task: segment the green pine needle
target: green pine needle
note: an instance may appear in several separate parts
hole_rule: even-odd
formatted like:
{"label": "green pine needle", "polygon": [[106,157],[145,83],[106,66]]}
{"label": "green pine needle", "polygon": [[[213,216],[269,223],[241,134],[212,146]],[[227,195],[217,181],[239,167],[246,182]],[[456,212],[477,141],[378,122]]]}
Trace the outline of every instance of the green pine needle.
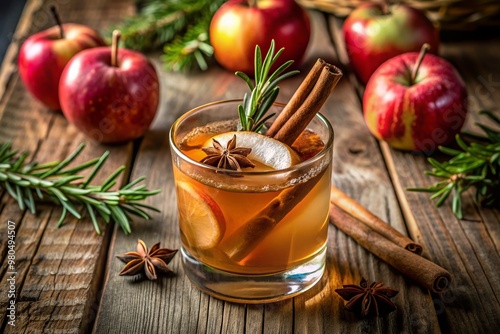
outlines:
{"label": "green pine needle", "polygon": [[213,49],[208,40],[207,29],[208,31],[209,19],[204,26],[198,25],[188,28],[186,34],[178,37],[168,44],[164,45],[164,53],[161,57],[164,67],[167,71],[186,72],[194,70],[196,67],[203,71],[208,68],[208,61],[213,55]]}
{"label": "green pine needle", "polygon": [[[457,135],[456,140],[460,149],[455,149],[440,147],[440,151],[450,156],[449,160],[441,163],[432,158],[427,159],[433,168],[430,172],[425,170],[425,174],[436,177],[443,180],[425,188],[410,188],[409,191],[427,192],[432,193],[429,199],[437,199],[436,206],[441,206],[452,195],[451,206],[454,213],[459,219],[463,219],[463,193],[470,188],[475,189],[475,201],[480,205],[491,206],[500,204],[500,179],[497,175],[500,171],[500,131],[482,124],[477,124],[484,132],[487,137],[480,137],[476,135],[471,136],[465,133],[461,134],[479,141],[467,143],[462,136]],[[500,118],[488,110],[479,113],[485,116],[498,125],[500,125]]]}
{"label": "green pine needle", "polygon": [[[100,185],[91,185],[90,183],[100,170],[109,156],[109,152],[105,152],[100,158],[96,158],[72,168],[66,168],[84,149],[83,143],[64,160],[43,164],[32,163],[26,164],[27,153],[18,154],[11,147],[9,143],[0,144],[0,189],[5,189],[9,195],[16,200],[21,210],[28,209],[32,214],[36,214],[36,196],[40,200],[48,198],[62,207],[62,213],[57,225],[62,225],[68,213],[80,220],[83,216],[77,207],[81,207],[87,211],[97,234],[101,233],[97,217],[101,217],[108,224],[111,219],[119,224],[125,233],[131,233],[130,222],[130,215],[150,219],[149,214],[143,210],[159,211],[155,208],[141,203],[145,198],[158,194],[161,190],[148,190],[144,184],[138,184],[146,179],[141,177],[131,181],[120,189],[115,191],[109,191],[117,182],[118,177],[124,172],[125,166],[120,167],[115,171]],[[90,174],[86,178],[76,173],[91,168]]]}
{"label": "green pine needle", "polygon": [[212,57],[213,51],[208,39],[209,26],[213,15],[226,0],[146,0],[141,2],[141,7],[136,15],[126,18],[122,23],[110,27],[109,31],[104,33],[105,36],[112,36],[111,31],[117,29],[121,31],[121,43],[124,47],[141,51],[148,51],[162,49],[164,54],[161,58],[166,69],[174,71],[190,71],[197,67],[203,70],[208,69],[208,60]]}

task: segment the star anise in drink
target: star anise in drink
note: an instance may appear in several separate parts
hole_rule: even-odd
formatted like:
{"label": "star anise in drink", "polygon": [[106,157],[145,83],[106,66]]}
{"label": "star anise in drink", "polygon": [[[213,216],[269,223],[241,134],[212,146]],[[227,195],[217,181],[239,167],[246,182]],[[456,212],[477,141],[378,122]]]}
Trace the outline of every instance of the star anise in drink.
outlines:
{"label": "star anise in drink", "polygon": [[398,290],[386,287],[380,282],[374,282],[368,286],[368,282],[363,278],[362,278],[359,286],[350,284],[344,285],[342,289],[337,289],[335,290],[342,298],[348,302],[345,306],[347,310],[361,314],[363,316],[375,315],[377,316],[389,313],[395,310],[397,306],[389,299],[397,295]]}
{"label": "star anise in drink", "polygon": [[145,243],[139,239],[136,247],[137,251],[135,252],[128,252],[117,256],[117,258],[126,263],[125,267],[120,271],[119,275],[133,276],[142,272],[145,272],[147,278],[151,280],[157,280],[157,272],[166,273],[173,271],[168,266],[168,264],[178,251],[165,248],[160,248],[160,242],[153,245],[149,251]]}
{"label": "star anise in drink", "polygon": [[208,155],[200,161],[200,162],[220,168],[229,169],[239,171],[243,168],[250,167],[255,167],[251,160],[247,158],[248,154],[251,152],[251,148],[236,147],[236,135],[234,135],[232,139],[228,141],[226,149],[217,140],[213,139],[212,140],[213,147],[205,147],[201,149]]}

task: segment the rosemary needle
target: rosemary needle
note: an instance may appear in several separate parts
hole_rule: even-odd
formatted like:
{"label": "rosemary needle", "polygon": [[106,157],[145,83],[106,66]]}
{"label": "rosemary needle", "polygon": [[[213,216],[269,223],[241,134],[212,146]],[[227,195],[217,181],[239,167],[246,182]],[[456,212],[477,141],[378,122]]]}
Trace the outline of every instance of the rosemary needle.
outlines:
{"label": "rosemary needle", "polygon": [[[437,199],[436,206],[441,206],[451,195],[451,202],[452,210],[459,219],[463,218],[463,207],[462,194],[470,188],[475,189],[475,200],[479,205],[488,206],[498,205],[500,201],[500,130],[496,130],[483,124],[476,124],[485,132],[486,137],[473,136],[474,142],[466,143],[462,136],[468,136],[464,133],[456,136],[456,142],[460,149],[455,149],[440,147],[440,151],[450,156],[449,160],[441,163],[432,158],[427,159],[433,168],[429,171],[424,171],[428,175],[433,176],[442,180],[426,188],[410,188],[409,191],[432,192],[430,199]],[[489,111],[481,111],[480,114],[485,115],[494,123],[500,126],[500,118]]]}
{"label": "rosemary needle", "polygon": [[[138,184],[146,179],[140,177],[130,182],[118,190],[110,190],[117,182],[118,177],[124,172],[125,167],[121,166],[109,176],[99,185],[90,185],[92,181],[100,170],[109,156],[109,151],[105,152],[101,157],[93,159],[74,167],[67,168],[83,150],[85,146],[82,144],[64,160],[43,164],[33,163],[25,164],[28,154],[25,152],[20,154],[12,148],[10,143],[2,143],[0,147],[0,187],[6,190],[8,194],[16,200],[21,210],[27,209],[34,215],[36,211],[36,200],[44,200],[46,197],[62,207],[62,213],[57,226],[62,224],[68,213],[80,220],[82,215],[77,207],[82,207],[88,214],[97,233],[101,233],[97,218],[101,217],[107,224],[111,219],[119,224],[125,233],[131,233],[130,223],[132,215],[147,219],[151,218],[145,210],[159,211],[154,207],[146,205],[140,202],[148,197],[158,194],[161,190],[148,190],[144,184]],[[87,178],[77,173],[92,168]]]}

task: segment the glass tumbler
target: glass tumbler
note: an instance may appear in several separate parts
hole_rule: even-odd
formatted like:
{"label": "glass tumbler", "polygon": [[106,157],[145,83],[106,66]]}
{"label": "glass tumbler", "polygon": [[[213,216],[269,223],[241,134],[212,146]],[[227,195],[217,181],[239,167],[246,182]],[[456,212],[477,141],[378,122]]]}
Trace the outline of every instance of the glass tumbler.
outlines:
{"label": "glass tumbler", "polygon": [[[177,199],[183,271],[196,287],[209,294],[223,300],[245,303],[258,303],[273,302],[294,296],[310,288],[320,280],[324,272],[326,254],[333,143],[333,129],[326,118],[318,113],[306,128],[323,142],[318,153],[304,161],[286,168],[261,170],[243,169],[239,171],[218,168],[199,162],[205,155],[201,149],[216,134],[238,130],[237,107],[242,100],[229,100],[210,103],[190,110],[175,121],[170,130],[170,142]],[[284,105],[275,103],[269,112],[279,114]],[[306,146],[313,143],[303,140],[298,145]]]}

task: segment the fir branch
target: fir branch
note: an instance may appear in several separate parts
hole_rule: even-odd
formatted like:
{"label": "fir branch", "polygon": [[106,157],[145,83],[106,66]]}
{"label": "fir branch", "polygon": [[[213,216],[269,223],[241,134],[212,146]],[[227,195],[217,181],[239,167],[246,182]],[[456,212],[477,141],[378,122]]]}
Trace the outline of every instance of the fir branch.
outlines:
{"label": "fir branch", "polygon": [[[99,158],[93,159],[75,167],[67,168],[84,149],[83,143],[64,160],[45,164],[32,163],[26,164],[27,153],[20,154],[12,149],[9,143],[0,144],[0,187],[16,200],[21,210],[27,209],[33,214],[37,213],[35,199],[40,200],[47,198],[62,206],[62,214],[57,224],[62,225],[68,213],[80,220],[82,216],[76,206],[81,206],[87,211],[97,233],[101,232],[97,219],[99,215],[107,224],[112,219],[119,224],[125,233],[131,233],[130,222],[130,214],[147,219],[151,218],[144,209],[159,211],[153,207],[145,205],[139,202],[149,197],[158,194],[161,190],[148,190],[145,185],[138,185],[143,181],[144,177],[133,180],[118,190],[110,190],[117,182],[118,177],[124,172],[125,166],[120,167],[114,172],[100,185],[91,185],[90,183],[101,169],[110,153],[106,152]],[[76,173],[92,168],[87,178]]]}
{"label": "fir branch", "polygon": [[192,71],[197,65],[200,70],[206,70],[208,67],[207,59],[210,59],[213,55],[213,49],[208,40],[207,28],[205,26],[198,25],[188,28],[188,29],[185,35],[177,37],[175,40],[170,43],[165,45],[164,49],[164,53],[161,58],[163,62],[165,69],[171,71]]}
{"label": "fir branch", "polygon": [[137,14],[124,20],[121,24],[111,27],[110,31],[117,29],[122,32],[122,46],[141,51],[148,51],[161,48],[165,51],[162,59],[167,69],[179,71],[192,70],[196,65],[203,70],[207,68],[207,59],[212,58],[212,52],[208,37],[208,32],[211,19],[217,10],[225,1],[221,0],[146,0]]}
{"label": "fir branch", "polygon": [[[436,206],[440,206],[451,196],[452,210],[459,219],[463,219],[462,206],[462,194],[472,187],[475,191],[475,200],[479,205],[492,206],[500,204],[500,131],[482,124],[477,124],[487,136],[481,137],[474,135],[475,142],[466,143],[461,136],[457,135],[456,140],[460,149],[455,149],[440,147],[440,151],[453,157],[446,161],[441,163],[432,158],[427,159],[434,169],[424,172],[428,175],[443,179],[427,188],[410,188],[409,191],[432,192],[430,199],[437,199]],[[489,111],[483,111],[479,113],[484,115],[500,126],[500,118]]]}

